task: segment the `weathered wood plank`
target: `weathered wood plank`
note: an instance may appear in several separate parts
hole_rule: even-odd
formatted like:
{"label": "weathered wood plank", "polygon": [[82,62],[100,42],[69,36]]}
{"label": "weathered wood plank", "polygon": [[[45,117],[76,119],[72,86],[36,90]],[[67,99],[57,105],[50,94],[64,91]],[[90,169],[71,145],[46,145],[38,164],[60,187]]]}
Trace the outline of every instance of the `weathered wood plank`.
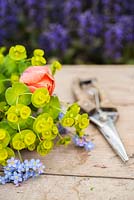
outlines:
{"label": "weathered wood plank", "polygon": [[[22,185],[21,187],[15,187],[11,184],[4,186],[0,186],[1,195],[0,196],[0,200],[23,200],[27,199],[32,200],[63,200],[69,199],[72,200],[88,200],[91,198],[97,200],[132,200],[134,196],[134,146],[134,72],[134,68],[104,68],[97,67],[89,68],[83,66],[74,68],[74,66],[65,68],[57,74],[56,79],[57,86],[55,91],[63,101],[73,102],[73,97],[71,91],[71,83],[74,77],[78,76],[84,78],[97,77],[112,101],[118,109],[120,114],[120,118],[117,125],[120,135],[130,158],[129,162],[127,164],[123,164],[119,158],[115,154],[99,132],[91,125],[87,130],[87,134],[89,134],[89,138],[93,140],[95,144],[95,149],[89,153],[75,147],[71,143],[67,148],[61,147],[57,147],[47,156],[41,158],[46,167],[46,173],[59,174],[59,176],[44,175],[34,180],[30,180]],[[39,157],[35,152],[23,152],[23,158]],[[86,176],[82,177],[74,176],[72,175]],[[65,174],[70,176],[61,176]],[[93,177],[87,177],[89,176],[95,176]]]}
{"label": "weathered wood plank", "polygon": [[64,67],[61,71],[57,73],[56,78],[56,93],[65,101],[73,101],[73,97],[71,92],[71,88],[72,80],[76,77],[87,78],[96,77],[106,91],[112,102],[119,106],[124,105],[128,106],[130,105],[134,105],[134,68],[126,68],[124,67],[118,68],[93,67],[87,68],[89,67],[77,67],[71,66],[66,68]]}
{"label": "weathered wood plank", "polygon": [[[65,68],[57,74],[56,81],[57,85],[56,89],[56,93],[64,100],[69,102],[73,100],[71,92],[71,83],[74,76],[80,76],[85,78],[89,75],[91,77],[98,77],[101,83],[113,102],[117,107],[119,111],[120,117],[117,126],[119,133],[128,153],[129,157],[131,157],[128,163],[124,165],[121,161],[115,154],[111,148],[101,135],[96,129],[90,126],[86,133],[89,134],[89,138],[93,140],[95,144],[95,148],[92,152],[88,153],[71,145],[66,148],[62,147],[58,147],[51,153],[45,157],[41,158],[46,165],[47,166],[46,171],[49,173],[54,173],[86,175],[108,176],[119,177],[130,177],[134,178],[134,125],[133,121],[134,117],[134,105],[133,107],[134,99],[134,68],[119,68],[115,69],[107,68],[78,68],[71,67],[73,68]],[[23,154],[25,158],[38,157],[38,154],[27,152]],[[119,97],[122,93],[123,98]]]}
{"label": "weathered wood plank", "polygon": [[43,176],[39,178],[35,178],[35,180],[30,180],[23,184],[19,187],[16,187],[11,184],[4,186],[0,186],[0,190],[1,192],[0,196],[0,200],[27,200],[25,199],[34,200],[69,200],[87,200],[91,199],[100,200],[133,200],[134,194],[134,185],[132,180],[107,179],[99,178],[100,179],[93,178],[75,177],[53,176],[48,175],[50,176]]}
{"label": "weathered wood plank", "polygon": [[[120,117],[117,123],[117,127],[130,159],[127,164],[123,164],[119,158],[115,154],[111,148],[100,133],[94,128],[91,125],[87,131],[88,135],[90,133],[89,138],[93,140],[95,144],[95,148],[92,152],[88,153],[71,145],[66,148],[62,147],[58,147],[51,153],[41,160],[44,161],[47,167],[46,170],[49,173],[53,173],[87,175],[105,176],[120,177],[125,177],[134,178],[134,121],[133,123],[134,117],[134,68],[119,68],[115,69],[107,68],[73,68],[65,68],[60,72],[56,76],[57,83],[56,92],[63,100],[68,101],[73,101],[71,90],[71,82],[75,76],[80,76],[84,78],[89,77],[97,77],[115,105],[119,111]],[[37,156],[30,153],[25,153],[24,158],[28,157]]]}

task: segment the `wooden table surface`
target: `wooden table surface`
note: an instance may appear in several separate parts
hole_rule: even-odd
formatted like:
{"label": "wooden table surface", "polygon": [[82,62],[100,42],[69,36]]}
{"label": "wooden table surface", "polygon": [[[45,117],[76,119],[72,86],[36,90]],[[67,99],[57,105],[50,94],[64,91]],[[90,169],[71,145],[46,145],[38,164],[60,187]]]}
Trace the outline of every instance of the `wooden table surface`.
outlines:
{"label": "wooden table surface", "polygon": [[71,85],[73,78],[78,76],[84,78],[97,77],[109,97],[118,109],[120,117],[117,123],[117,127],[129,157],[129,161],[125,164],[123,163],[111,148],[100,133],[91,124],[87,130],[88,138],[94,140],[95,148],[92,152],[87,152],[82,149],[76,148],[72,143],[67,147],[56,147],[50,154],[45,157],[38,156],[35,152],[29,153],[25,152],[23,155],[24,158],[39,157],[46,166],[45,175],[28,181],[24,183],[18,188],[11,184],[8,184],[4,186],[0,186],[0,200],[75,200],[133,200],[134,198],[134,68],[122,66],[115,67],[115,66],[108,67],[98,66],[86,67],[88,66],[66,66],[59,72],[57,72],[56,79],[56,89],[55,91],[62,101],[73,102],[73,97],[71,91]]}

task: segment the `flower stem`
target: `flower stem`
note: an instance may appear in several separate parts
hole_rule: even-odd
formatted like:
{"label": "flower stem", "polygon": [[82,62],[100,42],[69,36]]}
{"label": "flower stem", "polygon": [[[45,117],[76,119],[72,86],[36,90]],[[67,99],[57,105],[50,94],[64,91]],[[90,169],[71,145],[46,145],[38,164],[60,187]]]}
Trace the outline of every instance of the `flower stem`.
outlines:
{"label": "flower stem", "polygon": [[42,142],[42,141],[38,133],[37,132],[37,136],[40,142]]}
{"label": "flower stem", "polygon": [[18,156],[21,162],[23,162],[23,161],[20,151],[18,149],[17,153],[18,151]]}
{"label": "flower stem", "polygon": [[63,138],[58,131],[58,135],[60,139],[64,139]]}
{"label": "flower stem", "polygon": [[55,106],[51,106],[54,108],[58,110],[64,114],[66,113],[64,112],[63,111],[63,110]]}
{"label": "flower stem", "polygon": [[23,93],[18,96],[25,95],[32,95],[32,93]]}
{"label": "flower stem", "polygon": [[29,58],[25,60],[27,61],[25,62],[30,61],[31,61],[31,58]]}
{"label": "flower stem", "polygon": [[[18,151],[18,155],[21,162],[23,162],[23,161],[20,151],[18,149],[17,153]],[[21,135],[21,133],[19,123],[18,124],[18,130]]]}
{"label": "flower stem", "polygon": [[28,116],[31,118],[35,120],[36,118],[32,116]]}
{"label": "flower stem", "polygon": [[16,106],[18,103],[19,97],[23,95],[32,95],[32,93],[21,93],[23,94],[19,94],[16,99]]}
{"label": "flower stem", "polygon": [[19,133],[21,133],[19,123],[18,124],[18,129]]}
{"label": "flower stem", "polygon": [[18,104],[19,96],[17,96],[16,101],[16,106]]}

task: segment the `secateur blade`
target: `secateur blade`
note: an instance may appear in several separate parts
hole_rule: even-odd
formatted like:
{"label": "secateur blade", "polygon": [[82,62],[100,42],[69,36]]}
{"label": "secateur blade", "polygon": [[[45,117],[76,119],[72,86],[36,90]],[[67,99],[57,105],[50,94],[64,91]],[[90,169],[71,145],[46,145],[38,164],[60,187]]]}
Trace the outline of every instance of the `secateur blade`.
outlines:
{"label": "secateur blade", "polygon": [[124,162],[128,161],[128,157],[125,149],[122,142],[121,141],[117,130],[114,123],[113,119],[106,114],[106,111],[105,114],[107,115],[107,119],[106,119],[102,121],[100,117],[100,114],[97,112],[95,113],[91,116],[90,117],[91,122],[95,124],[99,130],[103,135],[108,142],[119,156]]}
{"label": "secateur blade", "polygon": [[73,83],[73,93],[83,111],[85,111],[89,114],[90,120],[100,131],[109,143],[119,156],[124,162],[128,161],[128,157],[124,147],[121,141],[117,130],[115,126],[115,122],[116,122],[119,116],[118,112],[114,105],[110,102],[106,95],[104,91],[97,82],[97,81],[94,77],[94,79],[85,80],[75,79]]}

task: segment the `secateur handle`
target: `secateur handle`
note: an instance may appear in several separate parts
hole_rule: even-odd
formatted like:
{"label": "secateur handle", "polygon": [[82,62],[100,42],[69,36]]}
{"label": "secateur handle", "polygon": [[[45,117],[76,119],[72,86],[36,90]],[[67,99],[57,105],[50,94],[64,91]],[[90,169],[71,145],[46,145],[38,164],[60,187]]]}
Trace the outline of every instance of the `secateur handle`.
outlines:
{"label": "secateur handle", "polygon": [[85,92],[82,88],[81,82],[80,78],[75,78],[73,81],[72,85],[72,89],[74,97],[78,102],[79,106],[85,111],[88,113],[92,110],[96,108],[95,104],[90,100],[88,93]]}
{"label": "secateur handle", "polygon": [[73,82],[72,87],[73,93],[75,98],[78,102],[78,103],[83,110],[89,113],[94,111],[95,109],[96,111],[96,106],[95,102],[94,97],[90,92],[91,90],[95,88],[95,89],[98,93],[99,99],[100,108],[106,110],[104,111],[109,110],[117,112],[117,110],[113,104],[110,101],[105,93],[103,89],[100,85],[95,78],[90,79],[86,80],[81,79],[79,78],[75,78]]}

